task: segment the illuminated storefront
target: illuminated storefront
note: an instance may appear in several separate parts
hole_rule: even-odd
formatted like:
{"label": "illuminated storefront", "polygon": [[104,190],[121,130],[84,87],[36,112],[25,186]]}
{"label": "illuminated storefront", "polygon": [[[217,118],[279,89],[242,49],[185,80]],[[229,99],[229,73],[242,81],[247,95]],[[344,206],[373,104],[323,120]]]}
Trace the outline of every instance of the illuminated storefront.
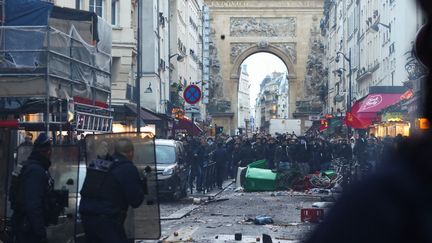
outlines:
{"label": "illuminated storefront", "polygon": [[390,113],[386,113],[381,116],[381,122],[378,124],[374,124],[372,128],[370,129],[370,133],[374,133],[377,137],[385,137],[389,136],[392,137],[396,137],[399,133],[403,136],[408,136],[410,135],[411,123],[404,118],[404,114],[401,112],[388,112]]}

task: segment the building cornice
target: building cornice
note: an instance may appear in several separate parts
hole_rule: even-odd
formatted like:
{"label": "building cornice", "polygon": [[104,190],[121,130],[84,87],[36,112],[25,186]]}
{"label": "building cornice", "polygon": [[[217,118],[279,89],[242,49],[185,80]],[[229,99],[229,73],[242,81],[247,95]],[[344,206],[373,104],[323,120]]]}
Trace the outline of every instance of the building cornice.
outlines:
{"label": "building cornice", "polygon": [[[324,0],[310,0],[306,1],[296,0],[270,0],[266,1],[254,0],[239,0],[235,1],[219,0],[207,0],[206,3],[211,9],[218,9],[218,8],[227,10],[232,9],[271,9],[274,11],[275,7],[279,8],[298,9],[323,9],[324,4]],[[272,2],[271,6],[268,6],[268,2]]]}

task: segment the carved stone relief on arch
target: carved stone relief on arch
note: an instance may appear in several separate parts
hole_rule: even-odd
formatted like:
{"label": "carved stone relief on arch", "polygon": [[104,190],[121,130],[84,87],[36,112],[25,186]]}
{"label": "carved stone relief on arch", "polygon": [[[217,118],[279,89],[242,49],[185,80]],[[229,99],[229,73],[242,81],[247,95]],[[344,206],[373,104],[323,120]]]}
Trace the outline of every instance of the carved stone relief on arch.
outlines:
{"label": "carved stone relief on arch", "polygon": [[270,45],[278,48],[289,56],[293,63],[297,63],[297,56],[296,43],[269,43],[265,41],[260,41],[262,42],[254,43],[231,43],[230,61],[232,65],[233,64],[237,57],[243,53],[243,52],[252,47],[258,47],[258,49],[262,51],[266,51],[269,47]]}
{"label": "carved stone relief on arch", "polygon": [[290,57],[293,63],[297,63],[297,54],[296,43],[276,43],[272,45],[282,50],[287,53]]}
{"label": "carved stone relief on arch", "polygon": [[231,63],[234,63],[235,59],[242,53],[249,48],[256,45],[256,43],[233,43],[231,44],[231,48],[230,59]]}
{"label": "carved stone relief on arch", "polygon": [[297,22],[296,17],[230,17],[230,36],[235,37],[296,37]]}

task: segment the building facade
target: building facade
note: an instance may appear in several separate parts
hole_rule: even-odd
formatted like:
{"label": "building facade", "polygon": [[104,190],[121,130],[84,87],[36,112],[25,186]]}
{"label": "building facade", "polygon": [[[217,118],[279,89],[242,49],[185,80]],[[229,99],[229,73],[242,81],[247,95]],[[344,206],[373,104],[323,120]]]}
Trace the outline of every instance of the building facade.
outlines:
{"label": "building facade", "polygon": [[[140,105],[149,112],[161,116],[162,120],[171,114],[172,108],[181,105],[183,109],[187,108],[191,112],[198,111],[194,118],[204,120],[206,115],[206,105],[208,101],[208,75],[203,77],[203,59],[205,55],[203,49],[206,45],[208,57],[208,46],[202,41],[205,34],[209,35],[209,25],[206,32],[202,21],[206,19],[203,13],[204,5],[202,0],[187,1],[183,0],[174,1],[152,0],[141,0],[141,7],[140,29],[141,37],[141,71],[137,67],[137,42],[138,0],[123,1],[120,8],[120,0],[78,0],[74,1],[56,0],[56,4],[60,6],[92,11],[112,24],[113,33],[112,88],[112,103],[118,118],[114,125],[114,131],[133,131],[136,126],[136,117],[130,115],[124,105],[135,105],[138,91],[136,87],[136,77],[140,74]],[[203,100],[195,107],[184,107],[184,101],[182,97],[182,91],[188,84],[197,84],[203,89]],[[156,132],[154,126],[149,131]],[[207,8],[207,24],[209,22]],[[207,81],[201,81],[207,77]]]}
{"label": "building facade", "polygon": [[287,73],[275,72],[265,77],[260,86],[260,92],[257,97],[255,109],[255,128],[262,132],[268,132],[270,123],[270,119],[289,119],[289,102],[288,77]]}
{"label": "building facade", "polygon": [[[325,4],[324,16],[321,22],[321,30],[325,40],[326,56],[325,64],[328,68],[328,82],[327,103],[324,113],[344,113],[352,103],[366,96],[369,92],[369,88],[373,86],[402,86],[404,82],[408,81],[408,73],[405,67],[409,59],[412,55],[413,45],[417,31],[425,22],[422,16],[420,8],[415,1],[373,0],[369,1],[363,0],[356,1],[352,0],[337,0],[333,1],[327,0]],[[351,79],[351,94],[350,91],[350,77]]]}
{"label": "building facade", "polygon": [[169,30],[168,26],[169,8],[169,2],[157,0],[142,0],[141,30],[142,40],[141,58],[142,62],[141,85],[141,106],[145,107],[157,113],[163,114],[167,114],[167,105],[169,101],[169,42]]}
{"label": "building facade", "polygon": [[239,89],[238,100],[239,98],[238,105],[238,113],[239,111],[238,118],[239,116],[238,123],[238,129],[244,131],[247,129],[249,129],[248,124],[249,126],[250,114],[250,83],[249,76],[247,70],[247,64],[246,66],[245,64],[241,66],[241,74],[239,80]]}
{"label": "building facade", "polygon": [[170,45],[169,49],[170,57],[170,78],[171,96],[174,106],[184,108],[188,117],[194,117],[195,120],[204,120],[205,116],[206,101],[202,100],[197,104],[193,105],[185,104],[181,94],[184,88],[192,84],[198,85],[203,92],[206,88],[205,83],[203,80],[203,48],[204,44],[203,39],[203,19],[204,21],[203,9],[204,5],[202,0],[170,0]]}

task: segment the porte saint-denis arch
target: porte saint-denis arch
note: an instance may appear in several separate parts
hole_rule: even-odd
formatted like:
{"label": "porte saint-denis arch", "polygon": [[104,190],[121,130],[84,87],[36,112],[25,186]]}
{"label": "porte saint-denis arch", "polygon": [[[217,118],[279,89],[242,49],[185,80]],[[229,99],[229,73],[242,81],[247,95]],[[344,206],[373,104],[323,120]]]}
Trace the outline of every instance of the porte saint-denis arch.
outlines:
{"label": "porte saint-denis arch", "polygon": [[224,132],[233,134],[237,127],[238,91],[238,82],[240,74],[240,67],[244,60],[255,53],[266,52],[276,55],[284,62],[288,69],[289,87],[289,108],[290,118],[299,118],[305,120],[316,111],[308,109],[304,112],[298,109],[299,104],[312,102],[305,85],[311,72],[311,57],[317,59],[317,53],[313,54],[313,46],[321,45],[320,49],[324,49],[320,33],[320,22],[323,11],[323,0],[240,0],[236,1],[222,0],[206,0],[210,15],[210,97],[209,112],[213,120],[213,124],[224,127]]}

